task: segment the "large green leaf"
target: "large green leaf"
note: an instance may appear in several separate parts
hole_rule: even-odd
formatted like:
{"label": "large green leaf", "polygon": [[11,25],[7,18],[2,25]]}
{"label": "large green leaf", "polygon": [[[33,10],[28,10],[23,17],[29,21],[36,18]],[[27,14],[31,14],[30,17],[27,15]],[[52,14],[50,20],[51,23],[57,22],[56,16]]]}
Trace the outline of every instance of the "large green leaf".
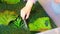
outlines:
{"label": "large green leaf", "polygon": [[15,4],[21,1],[19,0],[1,0],[2,2],[6,2],[8,4]]}
{"label": "large green leaf", "polygon": [[4,25],[8,25],[10,21],[15,20],[18,15],[14,12],[16,11],[12,11],[6,10],[2,12],[0,12],[0,25],[3,24]]}
{"label": "large green leaf", "polygon": [[30,34],[30,33],[21,28],[11,27],[14,25],[8,26],[6,26],[0,25],[0,34]]}
{"label": "large green leaf", "polygon": [[47,17],[42,17],[44,18],[39,18],[34,21],[34,22],[29,24],[29,27],[31,31],[43,31],[48,30],[52,28],[50,22],[49,18]]}

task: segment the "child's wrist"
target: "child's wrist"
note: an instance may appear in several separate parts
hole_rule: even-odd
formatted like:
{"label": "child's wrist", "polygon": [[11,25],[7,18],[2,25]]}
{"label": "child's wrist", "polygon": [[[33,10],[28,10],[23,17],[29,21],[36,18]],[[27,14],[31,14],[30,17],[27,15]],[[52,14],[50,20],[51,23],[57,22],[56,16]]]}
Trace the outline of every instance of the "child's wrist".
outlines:
{"label": "child's wrist", "polygon": [[33,2],[34,3],[38,0],[27,0]]}
{"label": "child's wrist", "polygon": [[26,4],[26,8],[27,6],[28,8],[33,6],[33,2],[29,0],[28,0]]}

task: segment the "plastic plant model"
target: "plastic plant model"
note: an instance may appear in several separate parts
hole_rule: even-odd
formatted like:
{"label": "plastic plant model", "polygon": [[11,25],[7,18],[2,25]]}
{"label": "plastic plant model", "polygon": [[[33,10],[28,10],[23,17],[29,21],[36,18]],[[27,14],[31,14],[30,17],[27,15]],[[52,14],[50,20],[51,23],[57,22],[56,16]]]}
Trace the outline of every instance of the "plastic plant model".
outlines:
{"label": "plastic plant model", "polygon": [[34,22],[29,24],[29,27],[30,31],[44,31],[48,30],[52,28],[48,17],[41,17],[43,18],[39,18],[34,21]]}
{"label": "plastic plant model", "polygon": [[18,15],[13,11],[6,10],[2,12],[0,12],[0,25],[8,25],[10,22],[11,21],[15,20]]}
{"label": "plastic plant model", "polygon": [[6,2],[8,4],[15,4],[21,1],[19,0],[1,0],[2,2]]}

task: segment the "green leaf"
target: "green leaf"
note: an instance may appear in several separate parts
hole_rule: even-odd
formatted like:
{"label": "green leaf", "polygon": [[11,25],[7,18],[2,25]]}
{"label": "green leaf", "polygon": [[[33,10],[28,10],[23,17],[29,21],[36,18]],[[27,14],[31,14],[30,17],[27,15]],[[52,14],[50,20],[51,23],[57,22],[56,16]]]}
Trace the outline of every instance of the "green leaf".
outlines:
{"label": "green leaf", "polygon": [[0,12],[0,25],[4,24],[2,25],[7,25],[11,22],[9,21],[15,20],[18,15],[14,12],[16,11],[12,11],[6,10],[2,12]]}
{"label": "green leaf", "polygon": [[13,22],[16,27],[20,27],[22,25],[21,22],[21,18],[18,17],[14,22]]}
{"label": "green leaf", "polygon": [[34,22],[29,24],[29,27],[31,31],[37,31],[43,29],[43,30],[46,29],[48,30],[52,28],[50,22],[49,18],[47,17],[41,17],[43,18],[39,18],[34,21]]}
{"label": "green leaf", "polygon": [[8,4],[15,4],[21,1],[19,0],[1,0],[2,2],[6,2]]}

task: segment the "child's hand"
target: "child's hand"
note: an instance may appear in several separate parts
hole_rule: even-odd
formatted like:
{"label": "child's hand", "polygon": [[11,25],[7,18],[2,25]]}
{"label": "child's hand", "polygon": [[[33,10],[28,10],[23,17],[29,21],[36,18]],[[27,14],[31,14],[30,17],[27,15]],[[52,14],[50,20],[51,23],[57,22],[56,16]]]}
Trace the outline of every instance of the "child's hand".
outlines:
{"label": "child's hand", "polygon": [[56,3],[60,3],[60,0],[55,0]]}
{"label": "child's hand", "polygon": [[29,7],[25,7],[21,9],[21,13],[20,14],[23,20],[24,19],[28,19],[31,9],[27,8]]}
{"label": "child's hand", "polygon": [[34,0],[28,0],[24,8],[21,9],[21,14],[20,12],[22,19],[28,19],[30,12],[34,2]]}

